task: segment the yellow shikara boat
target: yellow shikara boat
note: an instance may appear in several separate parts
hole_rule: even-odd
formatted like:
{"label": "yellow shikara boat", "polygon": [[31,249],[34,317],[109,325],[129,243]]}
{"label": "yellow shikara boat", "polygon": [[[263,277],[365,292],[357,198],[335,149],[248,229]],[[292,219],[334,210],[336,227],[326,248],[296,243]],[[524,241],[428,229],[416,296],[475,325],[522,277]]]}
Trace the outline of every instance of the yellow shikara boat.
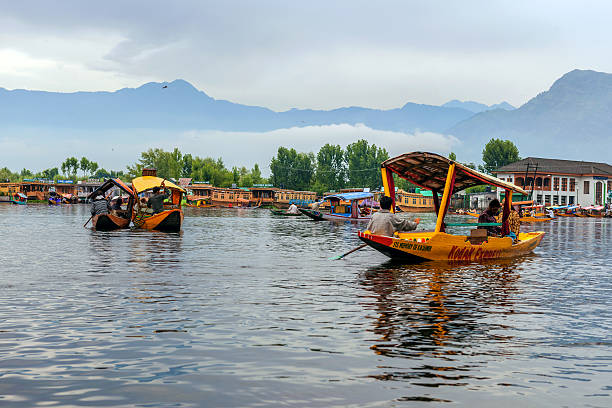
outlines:
{"label": "yellow shikara boat", "polygon": [[[385,194],[394,199],[389,193],[395,191],[393,173],[423,188],[432,190],[437,217],[435,231],[400,232],[391,237],[373,234],[368,230],[358,233],[360,239],[373,248],[392,258],[409,262],[434,261],[454,261],[467,262],[516,257],[532,252],[540,243],[545,233],[541,232],[520,233],[515,243],[511,237],[487,237],[484,229],[473,229],[469,235],[455,235],[444,232],[447,226],[490,226],[491,224],[468,223],[462,224],[443,223],[453,193],[476,185],[487,184],[504,189],[506,194],[503,212],[503,222],[498,224],[502,227],[502,234],[506,235],[509,231],[508,219],[513,192],[527,195],[523,189],[472,169],[437,154],[424,152],[412,152],[392,158],[382,163],[381,170]],[[443,191],[441,201],[437,195]]]}
{"label": "yellow shikara boat", "polygon": [[133,208],[132,219],[135,227],[150,230],[155,230],[169,232],[176,232],[180,231],[184,216],[181,207],[182,196],[185,192],[184,189],[169,181],[164,179],[152,176],[145,176],[132,179],[132,185],[134,193],[137,197],[142,194],[150,191],[154,188],[163,186],[171,191],[169,198],[170,202],[164,202],[164,211],[154,214],[139,200]]}

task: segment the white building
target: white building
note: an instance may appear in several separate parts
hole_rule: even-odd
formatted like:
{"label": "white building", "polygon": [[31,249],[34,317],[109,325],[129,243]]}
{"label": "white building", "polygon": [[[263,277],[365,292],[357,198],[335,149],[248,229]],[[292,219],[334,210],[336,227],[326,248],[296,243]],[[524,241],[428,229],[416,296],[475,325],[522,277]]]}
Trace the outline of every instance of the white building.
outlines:
{"label": "white building", "polygon": [[573,205],[577,204],[582,206],[603,205],[610,202],[610,192],[612,192],[612,166],[606,163],[601,163],[551,159],[530,157],[502,167],[494,171],[496,177],[519,186],[530,192],[531,197],[536,203],[548,205]]}

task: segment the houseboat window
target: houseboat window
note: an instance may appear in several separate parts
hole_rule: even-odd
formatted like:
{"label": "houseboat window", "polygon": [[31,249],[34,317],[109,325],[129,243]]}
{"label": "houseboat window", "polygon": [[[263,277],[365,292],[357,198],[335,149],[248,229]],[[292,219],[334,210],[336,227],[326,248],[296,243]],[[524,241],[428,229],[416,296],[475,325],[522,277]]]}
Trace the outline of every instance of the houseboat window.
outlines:
{"label": "houseboat window", "polygon": [[559,203],[559,197],[555,195],[554,197],[553,195],[553,205],[558,205]]}
{"label": "houseboat window", "polygon": [[536,180],[536,187],[540,187],[541,189],[542,185],[542,179],[541,177],[537,177]]}
{"label": "houseboat window", "polygon": [[583,193],[586,194],[590,194],[589,191],[589,181],[587,180],[584,181],[584,186]]}
{"label": "houseboat window", "polygon": [[524,185],[524,181],[522,177],[517,177],[515,180],[515,185],[523,187]]}
{"label": "houseboat window", "polygon": [[550,178],[545,178],[543,181],[544,188],[545,187],[550,187]]}
{"label": "houseboat window", "polygon": [[574,199],[576,198],[573,196],[569,196],[568,203],[570,205],[574,205],[575,201]]}
{"label": "houseboat window", "polygon": [[508,183],[512,183],[513,179],[512,178],[508,178],[507,181]]}
{"label": "houseboat window", "polygon": [[222,193],[220,198],[223,200],[225,199],[224,193],[223,195]]}
{"label": "houseboat window", "polygon": [[538,194],[537,197],[537,201],[540,205],[542,202],[542,194]]}
{"label": "houseboat window", "polygon": [[567,191],[567,178],[562,178],[561,189],[563,191]]}
{"label": "houseboat window", "polygon": [[413,204],[416,205],[417,203],[416,197],[414,200],[413,198]]}
{"label": "houseboat window", "polygon": [[571,192],[575,192],[576,182],[574,178],[570,178],[569,181],[569,191]]}
{"label": "houseboat window", "polygon": [[561,203],[559,204],[564,205],[566,205],[567,199],[567,197],[565,196],[561,196]]}
{"label": "houseboat window", "polygon": [[553,180],[553,190],[558,191],[559,189],[559,177],[554,177]]}
{"label": "houseboat window", "polygon": [[545,195],[545,204],[550,204],[551,202],[551,195]]}

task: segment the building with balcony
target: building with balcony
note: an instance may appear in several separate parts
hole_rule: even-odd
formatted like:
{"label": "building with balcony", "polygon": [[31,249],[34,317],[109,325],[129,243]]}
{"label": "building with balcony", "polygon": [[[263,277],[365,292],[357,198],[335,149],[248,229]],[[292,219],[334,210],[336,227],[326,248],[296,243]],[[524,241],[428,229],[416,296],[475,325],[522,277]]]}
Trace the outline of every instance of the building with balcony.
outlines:
{"label": "building with balcony", "polygon": [[[497,169],[494,174],[502,180],[513,183],[529,192],[530,196],[536,203],[555,206],[560,205],[579,205],[583,206],[604,205],[610,202],[609,193],[612,189],[612,166],[606,163],[528,157],[524,159]],[[498,188],[498,198],[500,193]]]}

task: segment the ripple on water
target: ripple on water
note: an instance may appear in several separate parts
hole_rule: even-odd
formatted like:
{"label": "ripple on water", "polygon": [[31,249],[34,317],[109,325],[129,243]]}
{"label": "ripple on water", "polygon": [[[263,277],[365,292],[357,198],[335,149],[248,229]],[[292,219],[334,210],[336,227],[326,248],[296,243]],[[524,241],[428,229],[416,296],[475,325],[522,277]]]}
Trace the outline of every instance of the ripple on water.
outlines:
{"label": "ripple on water", "polygon": [[[448,405],[453,402],[465,406],[608,406],[612,389],[610,242],[611,220],[561,219],[546,224],[524,228],[541,228],[548,233],[536,253],[516,260],[464,265],[429,263],[417,265],[395,264],[368,248],[337,262],[328,258],[360,244],[354,233],[360,225],[315,222],[299,217],[287,219],[261,211],[187,209],[183,233],[169,234],[125,230],[101,234],[82,227],[89,209],[83,206],[4,206],[0,206],[3,239],[0,243],[0,263],[3,274],[0,302],[0,402],[7,407],[58,406],[302,406],[306,407]],[[425,214],[422,225],[432,227],[434,217]]]}

